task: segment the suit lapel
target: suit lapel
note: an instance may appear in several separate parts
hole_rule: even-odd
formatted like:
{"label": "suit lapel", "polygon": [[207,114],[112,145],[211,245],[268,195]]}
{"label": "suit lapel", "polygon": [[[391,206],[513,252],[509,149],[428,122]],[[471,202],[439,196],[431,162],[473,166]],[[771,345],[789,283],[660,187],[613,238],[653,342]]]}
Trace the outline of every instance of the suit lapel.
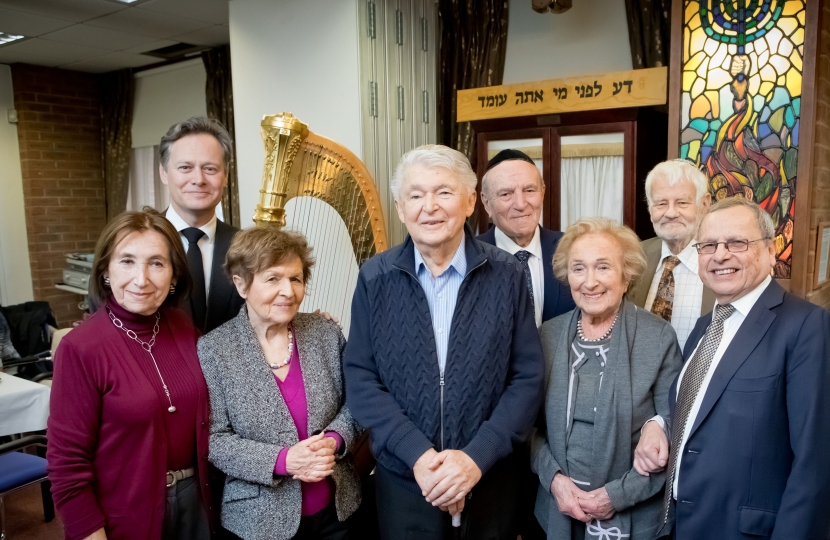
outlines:
{"label": "suit lapel", "polygon": [[496,246],[495,237],[495,226],[491,225],[489,229],[483,233],[476,238],[481,241]]}
{"label": "suit lapel", "polygon": [[226,276],[223,267],[228,250],[235,231],[232,227],[228,226],[218,219],[213,253],[207,310],[205,321],[205,328],[212,328],[219,325],[214,324],[226,311],[232,292],[233,285]]}
{"label": "suit lapel", "polygon": [[266,416],[277,420],[263,426],[263,430],[267,432],[272,440],[277,440],[281,431],[293,431],[295,440],[299,441],[297,430],[290,413],[272,372],[269,368],[260,344],[248,318],[247,312],[243,310],[234,320],[236,325],[237,332],[244,346],[240,348],[238,359],[239,365],[234,371],[248,391],[255,396],[262,409],[269,412]]}
{"label": "suit lapel", "polygon": [[630,294],[630,300],[638,306],[645,308],[645,304],[647,299],[649,290],[655,273],[660,262],[660,258],[662,251],[662,240],[657,238],[647,240],[642,243],[645,252],[647,265],[646,271]]}
{"label": "suit lapel", "polygon": [[557,242],[557,237],[549,231],[540,227],[540,238],[542,253],[544,292],[543,311],[542,320],[545,321],[553,317],[559,302],[559,284],[553,274],[552,264],[552,260]]}
{"label": "suit lapel", "polygon": [[690,439],[719,399],[727,385],[737,371],[755,349],[766,333],[776,316],[769,308],[779,305],[783,298],[783,290],[774,280],[762,294],[749,313],[729,345],[714,372],[689,435]]}

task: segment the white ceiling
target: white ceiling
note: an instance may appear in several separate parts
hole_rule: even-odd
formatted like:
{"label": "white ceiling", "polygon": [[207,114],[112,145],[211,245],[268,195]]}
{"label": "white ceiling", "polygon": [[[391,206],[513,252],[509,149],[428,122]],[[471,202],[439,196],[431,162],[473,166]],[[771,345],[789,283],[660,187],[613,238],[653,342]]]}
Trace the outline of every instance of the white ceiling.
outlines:
{"label": "white ceiling", "polygon": [[0,64],[20,62],[97,73],[157,63],[163,60],[140,53],[182,42],[197,45],[213,46],[229,43],[228,0],[141,0],[135,5],[122,4],[112,0],[0,0],[0,32],[27,36],[27,39],[0,47]]}

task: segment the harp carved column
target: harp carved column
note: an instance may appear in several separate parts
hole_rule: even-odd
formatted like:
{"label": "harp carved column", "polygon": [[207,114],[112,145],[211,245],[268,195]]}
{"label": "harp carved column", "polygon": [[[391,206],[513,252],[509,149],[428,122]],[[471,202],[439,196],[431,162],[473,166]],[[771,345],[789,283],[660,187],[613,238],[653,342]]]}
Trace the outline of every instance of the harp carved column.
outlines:
{"label": "harp carved column", "polygon": [[265,148],[266,155],[259,201],[253,219],[257,227],[275,225],[279,227],[285,227],[285,204],[290,197],[288,182],[292,166],[301,144],[309,133],[308,126],[288,112],[279,115],[265,115],[261,123],[261,134]]}
{"label": "harp carved column", "polygon": [[350,238],[356,261],[359,265],[375,254],[387,248],[386,228],[380,201],[374,181],[363,163],[345,147],[308,130],[308,126],[288,112],[282,114],[264,116],[261,125],[261,132],[266,154],[259,201],[253,218],[257,226],[273,226],[282,227],[286,225],[285,204],[294,197],[310,197],[322,200],[335,209],[344,222]]}

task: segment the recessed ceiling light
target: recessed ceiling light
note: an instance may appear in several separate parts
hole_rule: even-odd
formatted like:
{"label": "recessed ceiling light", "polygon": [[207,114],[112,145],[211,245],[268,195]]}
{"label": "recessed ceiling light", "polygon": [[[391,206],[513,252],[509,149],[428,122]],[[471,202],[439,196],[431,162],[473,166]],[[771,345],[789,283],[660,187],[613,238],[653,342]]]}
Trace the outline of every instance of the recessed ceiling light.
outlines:
{"label": "recessed ceiling light", "polygon": [[126,4],[130,4],[134,3],[139,0],[110,0],[116,2]]}
{"label": "recessed ceiling light", "polygon": [[24,39],[25,36],[20,35],[16,35],[3,32],[0,32],[0,46],[8,44],[19,40]]}

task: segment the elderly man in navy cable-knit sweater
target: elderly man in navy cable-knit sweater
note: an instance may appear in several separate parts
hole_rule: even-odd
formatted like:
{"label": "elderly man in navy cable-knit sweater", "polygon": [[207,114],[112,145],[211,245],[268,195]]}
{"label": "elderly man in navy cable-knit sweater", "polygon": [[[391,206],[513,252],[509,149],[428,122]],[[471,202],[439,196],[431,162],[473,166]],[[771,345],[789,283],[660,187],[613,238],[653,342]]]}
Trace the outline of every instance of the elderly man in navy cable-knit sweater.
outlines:
{"label": "elderly man in navy cable-knit sweater", "polygon": [[391,183],[397,211],[410,234],[404,244],[371,258],[361,269],[353,301],[351,329],[344,360],[348,407],[357,421],[371,432],[373,452],[378,462],[375,476],[381,537],[389,540],[403,538],[438,539],[453,537],[451,516],[460,516],[461,536],[474,539],[516,539],[515,501],[519,466],[512,454],[514,445],[526,440],[542,401],[544,361],[522,266],[514,256],[476,240],[464,221],[474,210],[476,178],[464,154],[441,145],[425,145],[404,155]]}

